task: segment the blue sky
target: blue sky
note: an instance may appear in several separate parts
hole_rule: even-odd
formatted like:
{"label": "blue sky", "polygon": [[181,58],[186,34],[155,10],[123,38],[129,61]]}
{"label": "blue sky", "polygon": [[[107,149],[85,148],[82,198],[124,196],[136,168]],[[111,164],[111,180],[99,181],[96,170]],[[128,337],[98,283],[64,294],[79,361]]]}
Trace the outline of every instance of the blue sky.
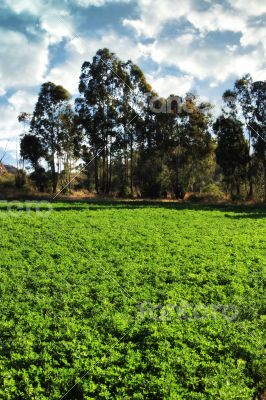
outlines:
{"label": "blue sky", "polygon": [[17,121],[17,115],[22,111],[32,112],[40,86],[43,82],[50,80],[67,88],[74,97],[77,92],[81,64],[86,60],[90,60],[99,48],[107,47],[124,60],[131,59],[143,69],[148,80],[159,94],[166,96],[170,94],[182,95],[188,91],[192,91],[211,101],[219,107],[223,91],[232,86],[235,79],[250,71],[255,80],[266,80],[266,2],[261,0],[225,0],[221,1],[201,0],[0,0],[0,156],[8,141],[8,151],[4,162],[14,162],[16,143],[22,130]]}

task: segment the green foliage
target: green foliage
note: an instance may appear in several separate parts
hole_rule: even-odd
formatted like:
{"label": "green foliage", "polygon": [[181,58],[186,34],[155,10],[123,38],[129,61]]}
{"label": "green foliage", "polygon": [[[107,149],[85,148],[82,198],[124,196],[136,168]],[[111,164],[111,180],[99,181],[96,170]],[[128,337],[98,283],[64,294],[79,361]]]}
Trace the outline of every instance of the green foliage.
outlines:
{"label": "green foliage", "polygon": [[40,140],[38,137],[31,134],[26,134],[21,138],[20,149],[20,154],[23,160],[29,160],[31,164],[34,169],[37,169],[39,166],[39,162],[41,158],[46,156],[45,150],[44,150]]}
{"label": "green foliage", "polygon": [[[249,135],[249,150],[251,156],[251,143],[252,143],[256,158],[255,163],[259,160],[263,163],[264,189],[264,201],[266,201],[266,110],[266,83],[262,81],[253,82],[251,75],[247,74],[240,79],[236,80],[233,90],[227,90],[224,94],[223,98],[228,108],[227,113],[232,117],[237,117],[244,121]],[[251,157],[249,164],[249,169],[248,173],[250,185],[249,195],[252,199],[254,181],[258,180],[258,175],[254,175],[254,157]]]}
{"label": "green foliage", "polygon": [[0,280],[1,301],[0,344],[0,398],[4,400],[58,400],[74,387],[64,399],[128,399],[170,399],[191,400],[195,399],[252,400],[265,386],[265,293],[263,286],[265,282],[265,209],[230,207],[179,206],[172,203],[123,203],[52,203],[52,212],[45,203],[37,213],[32,205],[22,204],[18,211],[3,202],[0,206],[1,238]]}
{"label": "green foliage", "polygon": [[27,178],[26,174],[24,170],[17,170],[17,172],[15,176],[15,184],[16,188],[20,189],[24,187],[25,186],[27,182]]}
{"label": "green foliage", "polygon": [[3,190],[10,188],[14,188],[15,186],[15,175],[6,172],[1,175],[0,176],[0,189]]}
{"label": "green foliage", "polygon": [[79,87],[80,97],[76,99],[75,106],[80,125],[85,133],[85,144],[86,152],[92,153],[94,162],[94,179],[96,192],[110,193],[113,188],[113,179],[112,170],[116,167],[114,164],[124,158],[121,168],[124,173],[119,186],[130,187],[130,194],[133,195],[133,184],[134,154],[137,137],[143,129],[143,120],[146,115],[147,109],[144,104],[145,96],[151,89],[145,79],[144,75],[140,69],[130,61],[123,62],[113,53],[106,49],[99,49],[91,62],[84,62],[82,66]]}
{"label": "green foliage", "polygon": [[[79,96],[75,100],[75,112],[69,102],[71,96],[64,88],[49,81],[42,85],[33,115],[23,112],[17,117],[24,127],[20,152],[23,160],[29,161],[37,174],[43,160],[47,162],[53,193],[60,187],[66,195],[75,187],[75,181],[72,188],[72,173],[78,160],[83,160],[86,176],[83,189],[89,188],[99,194],[113,194],[134,197],[160,197],[164,192],[175,198],[183,197],[178,193],[192,192],[200,194],[205,187],[213,183],[219,184],[221,176],[217,175],[218,165],[223,174],[225,193],[251,199],[256,188],[256,194],[261,193],[261,183],[259,172],[264,174],[264,196],[266,201],[265,114],[265,82],[253,82],[251,76],[247,75],[236,81],[233,90],[226,90],[223,96],[224,105],[223,114],[213,125],[212,104],[201,101],[199,96],[187,92],[184,98],[171,94],[165,99],[158,96],[149,84],[140,68],[131,61],[122,61],[106,47],[97,51],[91,62],[86,61],[82,64],[79,85]],[[218,139],[218,148],[212,135],[213,129]],[[30,120],[30,130],[26,133],[26,126]],[[249,135],[249,142],[244,135],[247,131]],[[263,170],[256,168],[259,162]]]}
{"label": "green foliage", "polygon": [[47,192],[50,188],[50,182],[51,178],[49,173],[45,171],[45,169],[39,166],[30,174],[30,177],[31,181],[35,184],[38,191],[43,192]]}
{"label": "green foliage", "polygon": [[224,179],[233,196],[235,189],[238,195],[240,195],[240,185],[247,177],[247,167],[249,160],[249,153],[248,144],[245,138],[241,122],[231,116],[231,117],[220,116],[213,125],[214,132],[216,133],[218,142],[216,150],[216,156],[217,162],[223,170]]}
{"label": "green foliage", "polygon": [[[68,140],[64,140],[65,134],[69,135],[69,129],[65,129],[72,119],[69,105],[70,95],[65,88],[51,82],[47,82],[42,85],[30,124],[30,133],[23,136],[21,143],[21,156],[30,161],[36,170],[39,166],[40,157],[44,157],[50,167],[52,180],[53,192],[56,192],[58,181],[58,172],[56,169],[56,163],[59,164],[59,160],[63,150],[65,150],[64,145],[66,141],[70,142],[69,146],[71,147],[71,142],[68,136]],[[66,118],[62,117],[67,114]],[[71,137],[73,136],[73,131]]]}

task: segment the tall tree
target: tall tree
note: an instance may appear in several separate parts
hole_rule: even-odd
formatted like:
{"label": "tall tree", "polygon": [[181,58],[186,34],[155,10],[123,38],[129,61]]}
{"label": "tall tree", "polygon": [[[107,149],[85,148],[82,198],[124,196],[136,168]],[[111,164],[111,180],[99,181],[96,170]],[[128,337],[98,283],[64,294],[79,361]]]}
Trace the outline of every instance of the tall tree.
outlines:
{"label": "tall tree", "polygon": [[114,122],[117,118],[117,113],[118,99],[120,95],[121,86],[123,82],[120,77],[121,73],[121,63],[116,56],[107,49],[97,50],[92,62],[83,62],[79,86],[80,97],[76,99],[76,110],[79,116],[79,121],[85,132],[85,135],[93,157],[95,168],[95,188],[97,192],[100,190],[106,193],[110,190],[110,176],[112,157],[111,151],[114,135],[115,137]]}
{"label": "tall tree", "polygon": [[65,107],[63,107],[59,116],[60,131],[59,132],[58,139],[60,151],[58,155],[60,160],[60,164],[63,163],[63,169],[62,174],[64,179],[63,186],[65,189],[70,190],[71,180],[71,173],[75,163],[79,158],[81,154],[83,136],[83,132],[78,123],[78,119],[71,107],[70,104],[66,103]]}
{"label": "tall tree", "polygon": [[186,189],[192,191],[201,191],[202,186],[205,182],[209,163],[209,159],[214,150],[214,142],[211,136],[210,129],[211,131],[212,113],[211,115],[212,105],[209,103],[200,102],[196,95],[188,94],[185,100],[182,113],[182,136],[181,140],[182,150],[182,161],[185,167],[185,175],[184,173]]}
{"label": "tall tree", "polygon": [[216,157],[218,165],[222,168],[224,179],[228,189],[230,190],[231,196],[235,191],[239,196],[240,192],[240,186],[247,176],[247,165],[249,158],[248,144],[244,136],[243,127],[242,123],[238,120],[232,117],[220,116],[213,125],[213,129],[217,137],[217,142]]}
{"label": "tall tree", "polygon": [[45,158],[46,157],[46,153],[41,143],[39,138],[31,134],[25,134],[22,138],[20,144],[20,154],[23,160],[25,160],[29,161],[31,165],[35,170],[40,166],[40,162],[41,158]]}
{"label": "tall tree", "polygon": [[[145,94],[151,89],[140,69],[130,61],[123,62],[107,49],[98,50],[92,62],[85,62],[82,67],[79,86],[80,96],[76,101],[76,109],[79,115],[81,124],[86,133],[87,142],[94,160],[95,168],[95,186],[97,193],[100,189],[107,194],[111,190],[112,160],[116,153],[120,157],[124,171],[124,185],[129,184],[131,193],[133,196],[133,179],[134,153],[136,149],[136,138],[144,116],[144,108]],[[96,156],[100,149],[100,157]]]}
{"label": "tall tree", "polygon": [[233,90],[227,90],[223,96],[225,102],[228,106],[230,115],[237,116],[244,122],[249,138],[249,169],[248,173],[250,186],[249,193],[250,199],[253,195],[254,172],[256,169],[255,165],[256,163],[255,157],[251,154],[255,149],[255,156],[264,164],[264,198],[266,202],[266,169],[265,154],[266,148],[265,125],[265,90],[266,83],[261,81],[257,82],[253,82],[252,76],[249,73],[240,79],[236,80]]}
{"label": "tall tree", "polygon": [[62,131],[62,125],[60,120],[60,116],[63,112],[67,103],[70,99],[70,95],[66,89],[59,85],[56,85],[51,82],[47,82],[42,85],[31,122],[30,130],[31,134],[35,136],[41,145],[47,162],[51,169],[52,185],[53,191],[55,194],[58,185],[59,159],[61,151]]}
{"label": "tall tree", "polygon": [[131,197],[134,195],[134,188],[135,184],[134,179],[134,171],[136,164],[136,159],[135,154],[137,153],[139,141],[142,142],[144,133],[143,130],[145,121],[148,111],[148,99],[151,94],[152,96],[152,90],[140,68],[130,60],[125,63],[122,63],[122,84],[123,94],[121,100],[121,105],[120,109],[121,113],[121,131],[124,140],[125,158],[125,176],[126,178],[125,185],[129,185]]}
{"label": "tall tree", "polygon": [[251,124],[252,132],[253,145],[257,156],[262,162],[264,171],[264,202],[266,202],[266,81],[260,81],[254,83],[252,89],[252,94],[255,107]]}

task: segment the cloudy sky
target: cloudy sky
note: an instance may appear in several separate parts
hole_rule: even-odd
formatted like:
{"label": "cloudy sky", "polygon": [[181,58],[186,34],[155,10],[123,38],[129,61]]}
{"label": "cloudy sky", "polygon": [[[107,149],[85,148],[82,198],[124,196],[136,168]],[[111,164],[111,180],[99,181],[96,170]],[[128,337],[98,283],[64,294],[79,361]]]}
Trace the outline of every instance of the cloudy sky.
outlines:
{"label": "cloudy sky", "polygon": [[99,48],[107,47],[124,60],[131,59],[143,69],[149,81],[160,95],[176,94],[181,95],[188,91],[195,92],[218,104],[224,90],[231,87],[236,78],[250,71],[255,80],[266,80],[266,2],[262,0],[225,0],[221,1],[205,0],[0,0],[0,158],[7,143],[8,152],[4,162],[14,162],[16,142],[22,129],[17,122],[17,115],[22,111],[32,112],[41,83],[48,80],[64,86],[75,96],[77,90],[81,64],[86,60],[90,60]]}

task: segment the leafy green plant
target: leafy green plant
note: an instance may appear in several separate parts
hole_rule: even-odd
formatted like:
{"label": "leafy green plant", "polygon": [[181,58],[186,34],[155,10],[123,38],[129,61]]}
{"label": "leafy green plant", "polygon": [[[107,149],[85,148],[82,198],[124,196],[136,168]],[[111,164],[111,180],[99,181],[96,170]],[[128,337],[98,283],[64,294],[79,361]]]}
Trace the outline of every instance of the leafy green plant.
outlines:
{"label": "leafy green plant", "polygon": [[[251,400],[265,388],[265,292],[265,220],[266,212],[264,208],[216,207],[167,203],[120,202],[108,203],[53,203],[49,214],[45,205],[37,213],[22,206],[17,213],[2,202],[0,206],[1,239],[0,278],[1,307],[0,336],[0,397],[5,400],[60,399],[66,394],[65,399],[198,399]],[[140,307],[142,303],[158,305],[151,318],[149,313],[142,315]],[[179,306],[167,319],[163,314],[169,305]]]}

